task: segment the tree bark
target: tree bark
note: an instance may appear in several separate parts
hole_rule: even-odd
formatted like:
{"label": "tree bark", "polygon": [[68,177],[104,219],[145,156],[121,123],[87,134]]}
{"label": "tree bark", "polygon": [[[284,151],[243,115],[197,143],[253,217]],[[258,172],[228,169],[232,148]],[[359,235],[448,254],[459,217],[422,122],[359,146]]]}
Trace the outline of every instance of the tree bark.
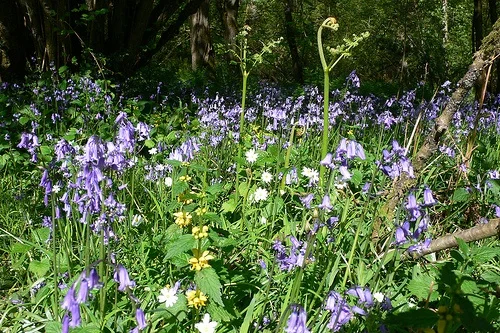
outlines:
{"label": "tree bark", "polygon": [[210,36],[209,17],[209,0],[204,0],[196,13],[191,16],[191,45],[192,69],[195,70],[203,66],[207,66],[213,69],[215,60]]}
{"label": "tree bark", "polygon": [[140,47],[144,33],[147,27],[148,20],[153,9],[154,0],[141,0],[137,6],[135,15],[134,19],[128,40],[128,52],[129,64],[132,65],[137,61],[136,57],[137,57]]}
{"label": "tree bark", "polygon": [[466,242],[470,242],[479,240],[497,235],[500,235],[500,219],[492,219],[487,223],[478,225],[469,229],[460,231],[443,236],[432,241],[427,249],[425,249],[419,253],[414,254],[412,257],[417,258],[424,256],[428,254],[455,247],[459,247],[456,238],[460,238]]}
{"label": "tree bark", "polygon": [[284,0],[285,27],[285,34],[288,45],[290,50],[292,65],[293,76],[296,81],[302,84],[304,83],[303,74],[303,69],[297,46],[296,39],[296,29],[295,24],[293,20],[293,13],[292,15],[293,7],[293,0]]}
{"label": "tree bark", "polygon": [[[474,0],[474,5],[473,22],[472,26],[473,30],[472,37],[472,44],[475,52],[479,51],[483,38],[483,18],[482,20],[483,13],[482,4],[482,0]],[[480,101],[482,97],[481,96],[483,85],[487,84],[485,75],[487,74],[483,71],[476,81],[475,86],[475,97],[477,101]]]}
{"label": "tree bark", "polygon": [[[101,14],[95,16],[93,20],[90,24],[89,41],[89,45],[94,51],[99,52],[104,52],[105,39],[107,39],[105,26],[106,26],[107,15]],[[102,9],[105,9],[107,5],[107,0],[87,0],[87,4],[89,11],[95,12]]]}
{"label": "tree bark", "polygon": [[[497,5],[497,0],[488,0],[490,21],[492,25],[498,20]],[[493,90],[495,94],[500,94],[500,61],[498,61],[496,65],[496,86],[494,90],[492,88],[492,92]]]}
{"label": "tree bark", "polygon": [[[385,221],[392,223],[395,209],[401,201],[410,188],[414,186],[418,176],[425,166],[432,155],[438,151],[438,145],[442,136],[445,134],[449,127],[454,114],[458,111],[460,106],[467,95],[474,85],[481,74],[500,54],[500,20],[497,20],[493,27],[492,31],[484,38],[481,47],[474,55],[474,59],[463,78],[459,81],[456,88],[441,115],[436,119],[434,127],[425,139],[423,144],[415,156],[412,161],[416,178],[414,179],[410,178],[405,174],[396,181],[395,181],[392,189],[385,204],[381,209],[380,214]],[[377,219],[374,224],[372,238],[376,242],[378,239],[379,231],[382,224],[382,219]]]}

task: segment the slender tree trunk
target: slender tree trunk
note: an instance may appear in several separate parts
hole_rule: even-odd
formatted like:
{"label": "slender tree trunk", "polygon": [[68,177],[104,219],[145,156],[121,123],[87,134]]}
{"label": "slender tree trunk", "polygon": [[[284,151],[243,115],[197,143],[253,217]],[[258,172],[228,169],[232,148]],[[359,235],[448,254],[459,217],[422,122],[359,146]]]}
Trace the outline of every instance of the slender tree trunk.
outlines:
{"label": "slender tree trunk", "polygon": [[11,0],[0,0],[0,81],[12,81],[23,77],[26,61],[25,48],[25,37],[22,17],[20,9],[17,3]]}
{"label": "slender tree trunk", "polygon": [[[489,12],[490,20],[492,25],[498,20],[498,16],[497,9],[498,11],[497,4],[497,0],[488,0],[489,8]],[[496,68],[496,88],[493,90],[495,94],[500,94],[500,61],[497,61]]]}
{"label": "slender tree trunk", "polygon": [[[472,43],[474,50],[474,52],[478,51],[481,46],[483,38],[483,22],[482,17],[483,13],[482,6],[482,0],[474,0],[473,26]],[[486,73],[483,71],[477,80],[475,87],[475,96],[478,102],[481,98],[481,94],[484,84],[486,84],[485,79]]]}
{"label": "slender tree trunk", "polygon": [[209,18],[209,0],[204,0],[196,13],[191,16],[191,45],[192,65],[192,69],[196,70],[202,66],[207,66],[210,68],[214,68],[215,62],[210,35]]}
{"label": "slender tree trunk", "polygon": [[303,74],[303,69],[297,46],[296,39],[296,30],[295,25],[292,14],[293,8],[293,0],[284,0],[285,27],[285,34],[286,38],[290,51],[292,63],[292,68],[294,79],[298,82],[302,84],[304,83]]}
{"label": "slender tree trunk", "polygon": [[[107,15],[101,14],[96,16],[90,24],[90,29],[89,46],[95,51],[100,52],[104,52],[104,48],[106,37],[107,30],[105,29],[106,25]],[[99,10],[107,8],[107,0],[87,0],[87,5],[89,10],[95,12]]]}
{"label": "slender tree trunk", "polygon": [[142,40],[145,30],[146,30],[149,17],[153,9],[154,0],[141,0],[138,5],[132,27],[129,37],[128,42],[128,49],[131,60],[135,62]]}

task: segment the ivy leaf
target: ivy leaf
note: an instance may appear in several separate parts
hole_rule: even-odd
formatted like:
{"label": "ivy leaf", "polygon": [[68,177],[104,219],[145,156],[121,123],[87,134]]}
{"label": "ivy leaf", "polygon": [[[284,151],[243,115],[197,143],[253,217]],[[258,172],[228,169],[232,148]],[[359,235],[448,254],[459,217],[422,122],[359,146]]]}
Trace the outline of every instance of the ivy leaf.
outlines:
{"label": "ivy leaf", "polygon": [[222,297],[221,299],[222,291],[221,293],[222,287],[219,278],[217,274],[213,268],[206,268],[196,272],[194,279],[195,283],[200,290],[204,293],[209,296],[209,298],[218,304],[223,306]]}

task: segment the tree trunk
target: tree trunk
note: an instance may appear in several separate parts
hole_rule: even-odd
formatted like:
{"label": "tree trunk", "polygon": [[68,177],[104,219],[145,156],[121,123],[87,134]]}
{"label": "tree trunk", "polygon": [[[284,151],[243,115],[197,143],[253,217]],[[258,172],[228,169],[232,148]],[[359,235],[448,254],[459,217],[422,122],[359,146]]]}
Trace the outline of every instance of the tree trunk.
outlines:
{"label": "tree trunk", "polygon": [[[482,17],[483,13],[482,6],[482,0],[474,0],[473,27],[472,39],[472,43],[474,50],[474,52],[478,51],[481,45],[483,38],[483,22]],[[485,79],[486,79],[484,70],[477,80],[475,86],[475,97],[478,102],[481,98],[481,94],[483,89],[484,84],[486,84]]]}
{"label": "tree trunk", "polygon": [[26,62],[24,30],[22,18],[18,4],[14,1],[10,0],[0,0],[0,82],[5,81],[14,81],[23,77]]}
{"label": "tree trunk", "polygon": [[292,15],[293,7],[293,0],[284,0],[285,27],[285,34],[286,38],[290,51],[292,62],[292,66],[293,76],[296,81],[302,84],[304,83],[303,74],[303,69],[300,58],[296,41],[296,30]]}
{"label": "tree trunk", "polygon": [[[493,27],[491,32],[485,37],[479,50],[475,53],[473,62],[464,76],[458,83],[456,88],[441,115],[436,119],[434,127],[425,139],[423,144],[412,161],[416,177],[415,179],[408,178],[405,174],[395,182],[386,202],[380,212],[381,217],[388,223],[392,223],[395,209],[404,197],[409,189],[415,186],[415,181],[420,173],[427,163],[431,156],[438,151],[438,147],[441,137],[445,134],[449,127],[454,114],[458,111],[460,106],[477,80],[487,67],[494,62],[496,58],[500,56],[500,20],[497,20]],[[380,228],[383,224],[380,218],[374,222],[372,237],[374,241],[378,240]]]}
{"label": "tree trunk", "polygon": [[[492,25],[498,20],[497,5],[496,0],[488,0],[489,6],[489,12],[490,20]],[[492,90],[496,95],[500,93],[500,61],[497,61],[496,68],[496,86],[494,90],[492,88]]]}
{"label": "tree trunk", "polygon": [[192,65],[192,69],[196,70],[202,66],[207,66],[210,68],[214,68],[214,54],[211,43],[209,21],[209,0],[204,0],[196,13],[191,16],[191,45]]}
{"label": "tree trunk", "polygon": [[153,0],[141,0],[137,7],[136,12],[129,37],[128,42],[128,51],[131,64],[133,64],[137,61],[137,57],[145,30],[146,30],[149,17],[153,9]]}
{"label": "tree trunk", "polygon": [[[93,20],[90,24],[89,45],[94,51],[99,52],[105,52],[104,48],[106,37],[107,32],[105,28],[106,24],[107,16],[108,15],[100,14],[95,16]],[[87,0],[87,4],[89,11],[95,12],[106,8],[107,4],[107,0]]]}

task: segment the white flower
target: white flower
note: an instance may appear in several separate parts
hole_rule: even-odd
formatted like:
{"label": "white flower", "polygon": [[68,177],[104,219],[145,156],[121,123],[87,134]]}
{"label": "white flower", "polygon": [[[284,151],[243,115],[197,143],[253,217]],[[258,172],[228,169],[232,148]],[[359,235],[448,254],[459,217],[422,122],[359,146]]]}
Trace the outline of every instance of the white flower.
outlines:
{"label": "white flower", "polygon": [[272,174],[266,171],[264,171],[261,176],[262,181],[265,183],[269,183],[271,182],[273,177]]}
{"label": "white flower", "polygon": [[263,216],[261,216],[260,220],[261,224],[266,224],[267,222],[267,218]]}
{"label": "white flower", "polygon": [[319,180],[319,172],[316,170],[311,168],[305,167],[304,167],[302,171],[302,175],[308,178],[312,182],[318,182]]}
{"label": "white flower", "polygon": [[203,321],[199,322],[200,323],[195,324],[195,328],[201,333],[213,333],[215,332],[215,328],[217,324],[218,323],[214,321],[210,321],[210,316],[207,312],[203,317]]}
{"label": "white flower", "polygon": [[161,164],[159,164],[155,166],[155,170],[160,172],[165,170],[165,165]]}
{"label": "white flower", "polygon": [[158,152],[157,148],[151,148],[150,150],[149,148],[149,153],[150,155],[154,155],[158,153]]}
{"label": "white flower", "polygon": [[266,189],[259,187],[258,187],[254,193],[253,197],[253,201],[257,202],[261,201],[265,201],[268,197],[268,192]]}
{"label": "white flower", "polygon": [[176,296],[177,291],[177,287],[175,286],[172,288],[168,288],[168,286],[160,290],[160,295],[157,300],[161,303],[165,303],[165,305],[167,308],[172,306],[177,302],[178,298],[177,294]]}
{"label": "white flower", "polygon": [[383,302],[385,297],[384,294],[380,293],[381,292],[377,292],[373,294],[373,298],[379,302],[380,303],[382,303]]}
{"label": "white flower", "polygon": [[171,187],[173,183],[173,179],[171,177],[167,177],[164,179],[164,183],[167,187]]}
{"label": "white flower", "polygon": [[59,185],[54,185],[52,189],[53,193],[57,193],[56,194],[60,192],[61,188]]}
{"label": "white flower", "polygon": [[137,227],[139,225],[143,222],[143,217],[141,215],[137,214],[133,217],[131,224],[133,227]]}
{"label": "white flower", "polygon": [[257,160],[258,156],[258,155],[255,150],[256,149],[250,149],[245,153],[246,159],[248,163],[253,163]]}

